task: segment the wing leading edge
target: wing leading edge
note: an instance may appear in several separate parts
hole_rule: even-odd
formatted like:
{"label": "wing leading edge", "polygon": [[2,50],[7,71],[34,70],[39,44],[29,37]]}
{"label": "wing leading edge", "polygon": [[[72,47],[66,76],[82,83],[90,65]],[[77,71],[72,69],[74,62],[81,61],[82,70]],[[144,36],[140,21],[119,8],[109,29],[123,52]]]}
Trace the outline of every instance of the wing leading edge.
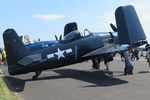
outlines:
{"label": "wing leading edge", "polygon": [[110,44],[112,45],[108,45],[98,49],[83,56],[81,57],[85,57],[96,56],[104,54],[116,52],[120,51],[124,51],[128,50],[130,46],[127,44],[119,45],[121,44]]}

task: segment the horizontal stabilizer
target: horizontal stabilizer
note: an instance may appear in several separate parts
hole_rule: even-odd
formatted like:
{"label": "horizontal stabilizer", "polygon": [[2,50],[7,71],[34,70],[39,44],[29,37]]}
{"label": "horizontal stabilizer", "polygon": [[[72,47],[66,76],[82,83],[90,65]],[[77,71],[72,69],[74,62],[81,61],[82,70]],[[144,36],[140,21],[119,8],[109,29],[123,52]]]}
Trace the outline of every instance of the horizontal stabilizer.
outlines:
{"label": "horizontal stabilizer", "polygon": [[34,55],[30,55],[23,58],[17,62],[19,64],[24,66],[28,66],[28,65],[38,61],[42,60],[42,55],[40,54],[32,54]]}

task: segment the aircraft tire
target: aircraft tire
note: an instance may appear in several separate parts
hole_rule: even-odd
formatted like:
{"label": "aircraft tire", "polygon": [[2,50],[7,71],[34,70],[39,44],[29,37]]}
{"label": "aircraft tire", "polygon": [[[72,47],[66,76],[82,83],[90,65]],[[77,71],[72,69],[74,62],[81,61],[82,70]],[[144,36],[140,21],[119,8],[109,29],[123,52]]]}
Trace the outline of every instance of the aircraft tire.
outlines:
{"label": "aircraft tire", "polygon": [[37,78],[38,77],[34,76],[33,75],[32,80],[36,80]]}

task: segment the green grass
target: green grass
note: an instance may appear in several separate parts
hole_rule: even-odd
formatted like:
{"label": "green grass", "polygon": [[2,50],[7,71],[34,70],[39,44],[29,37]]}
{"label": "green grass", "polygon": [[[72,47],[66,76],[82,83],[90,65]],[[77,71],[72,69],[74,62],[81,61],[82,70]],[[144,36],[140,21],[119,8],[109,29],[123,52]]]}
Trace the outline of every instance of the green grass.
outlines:
{"label": "green grass", "polygon": [[17,94],[14,92],[13,91],[9,85],[5,83],[5,81],[3,80],[5,80],[3,76],[0,76],[0,100],[20,100]]}

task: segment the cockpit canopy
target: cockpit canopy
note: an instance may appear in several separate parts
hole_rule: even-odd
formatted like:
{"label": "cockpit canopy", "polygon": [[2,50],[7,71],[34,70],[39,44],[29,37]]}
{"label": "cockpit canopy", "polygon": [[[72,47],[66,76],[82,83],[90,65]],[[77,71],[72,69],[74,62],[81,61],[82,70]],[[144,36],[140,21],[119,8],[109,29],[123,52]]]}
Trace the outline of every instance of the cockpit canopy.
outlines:
{"label": "cockpit canopy", "polygon": [[66,42],[70,42],[77,39],[81,38],[81,34],[78,30],[74,30],[76,31],[73,31],[67,34],[62,40],[62,41]]}
{"label": "cockpit canopy", "polygon": [[64,36],[65,36],[69,33],[75,30],[78,30],[78,27],[76,22],[73,22],[66,24],[64,28]]}
{"label": "cockpit canopy", "polygon": [[77,23],[76,22],[73,22],[66,24],[64,30],[64,36],[62,40],[61,38],[59,42],[63,43],[64,42],[71,42],[78,39],[92,35],[90,31],[87,29],[84,30],[84,34],[80,34],[82,33],[78,31]]}

